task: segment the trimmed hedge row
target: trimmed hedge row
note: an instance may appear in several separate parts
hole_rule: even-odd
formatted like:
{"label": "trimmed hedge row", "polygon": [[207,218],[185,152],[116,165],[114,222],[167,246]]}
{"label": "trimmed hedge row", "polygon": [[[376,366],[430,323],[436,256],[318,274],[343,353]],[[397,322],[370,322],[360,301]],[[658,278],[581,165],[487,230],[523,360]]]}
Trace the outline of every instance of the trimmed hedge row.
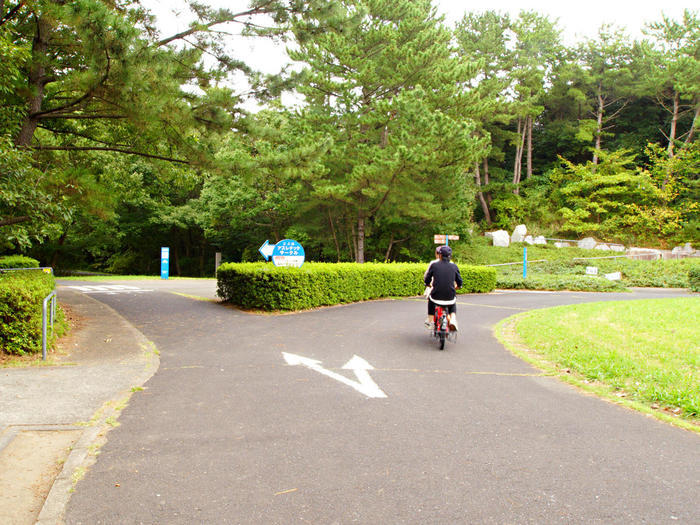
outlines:
{"label": "trimmed hedge row", "polygon": [[4,269],[9,268],[36,268],[40,266],[40,264],[38,260],[32,258],[19,255],[10,255],[8,256],[0,256],[0,268]]}
{"label": "trimmed hedge row", "polygon": [[688,278],[689,286],[693,292],[700,292],[700,266],[697,266],[690,269],[688,273]]}
{"label": "trimmed hedge row", "polygon": [[[370,263],[361,264],[349,263],[305,263],[300,269],[275,267],[268,263],[224,263],[217,270],[217,293],[223,300],[244,308],[267,310],[301,310],[319,306],[330,305],[394,296],[419,296],[424,291],[423,278],[427,264],[402,263],[392,264]],[[464,282],[461,292],[487,292],[494,289],[496,280],[495,270],[488,268],[459,266]]]}
{"label": "trimmed hedge row", "polygon": [[619,281],[611,281],[601,277],[594,277],[583,275],[579,275],[529,274],[527,278],[523,280],[522,275],[499,275],[497,281],[497,287],[504,289],[558,290],[581,291],[610,292],[618,292],[627,290]]}
{"label": "trimmed hedge row", "polygon": [[[14,271],[16,272],[0,273],[0,350],[6,354],[21,355],[40,352],[42,339],[42,307],[43,299],[55,288],[55,281],[53,275],[40,271]],[[54,337],[62,332],[62,314],[61,309],[57,308],[57,318],[54,325]]]}

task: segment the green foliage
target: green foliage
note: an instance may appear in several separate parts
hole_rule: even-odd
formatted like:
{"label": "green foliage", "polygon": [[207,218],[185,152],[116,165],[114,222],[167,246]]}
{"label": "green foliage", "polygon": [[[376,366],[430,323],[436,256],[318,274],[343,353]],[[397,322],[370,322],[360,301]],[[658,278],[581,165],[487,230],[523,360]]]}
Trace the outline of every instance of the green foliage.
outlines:
{"label": "green foliage", "polygon": [[[44,272],[38,271],[17,271],[15,272],[0,273],[0,350],[6,354],[23,355],[41,351],[42,333],[42,304],[44,299],[55,287],[54,277]],[[62,310],[58,307],[57,312],[58,317],[54,326],[54,333],[48,344],[63,332],[65,328]]]}
{"label": "green foliage", "polygon": [[698,265],[690,268],[688,272],[688,280],[689,286],[693,292],[700,292],[700,265]]}
{"label": "green foliage", "polygon": [[41,265],[38,260],[29,257],[18,255],[9,255],[7,256],[0,256],[0,269],[9,268],[37,268]]}
{"label": "green foliage", "polygon": [[617,281],[611,281],[603,278],[583,275],[561,274],[542,274],[528,275],[526,279],[522,279],[522,275],[499,275],[497,279],[496,287],[504,289],[560,290],[577,291],[610,292],[616,292],[625,291],[625,287]]}
{"label": "green foliage", "polygon": [[[387,264],[366,263],[361,265],[352,263],[329,264],[325,263],[306,263],[300,268],[279,268],[263,263],[225,263],[219,267],[217,274],[217,292],[224,300],[245,308],[268,310],[294,310],[394,296],[417,296],[424,290],[423,280],[425,265],[401,263]],[[493,289],[495,282],[495,273],[492,269],[463,266],[460,270],[464,281],[463,292],[487,292]]]}
{"label": "green foliage", "polygon": [[551,179],[558,187],[553,196],[554,200],[560,206],[558,211],[562,220],[561,231],[566,234],[580,236],[592,236],[618,242],[647,242],[660,236],[668,226],[669,219],[678,213],[661,206],[661,192],[654,184],[648,173],[638,170],[633,163],[635,158],[624,151],[610,153],[600,152],[600,163],[596,166],[591,163],[577,165],[562,159],[562,167],[552,172]]}

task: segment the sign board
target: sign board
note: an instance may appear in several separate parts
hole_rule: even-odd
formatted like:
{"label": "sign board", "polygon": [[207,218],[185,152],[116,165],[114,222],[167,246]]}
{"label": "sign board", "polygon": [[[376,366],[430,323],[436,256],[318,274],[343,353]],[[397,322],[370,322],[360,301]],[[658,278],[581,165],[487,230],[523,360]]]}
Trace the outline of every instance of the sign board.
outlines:
{"label": "sign board", "polygon": [[621,280],[621,272],[615,272],[613,273],[605,274],[605,278],[612,281]]}
{"label": "sign board", "polygon": [[303,265],[305,258],[305,253],[301,244],[294,240],[289,239],[285,239],[275,244],[272,254],[271,253],[274,266],[278,267],[285,266],[295,267],[299,268]]}
{"label": "sign board", "polygon": [[448,241],[459,240],[459,235],[451,235],[437,234],[435,235],[434,236],[434,243],[437,244],[446,244]]}
{"label": "sign board", "polygon": [[598,275],[598,269],[597,267],[593,267],[590,266],[586,267],[586,274],[589,275]]}
{"label": "sign board", "polygon": [[268,240],[266,240],[264,244],[259,248],[259,252],[265,259],[265,261],[269,261],[270,256],[271,256],[275,246],[274,244],[270,244]]}
{"label": "sign board", "polygon": [[169,247],[161,247],[161,279],[168,279],[169,273]]}

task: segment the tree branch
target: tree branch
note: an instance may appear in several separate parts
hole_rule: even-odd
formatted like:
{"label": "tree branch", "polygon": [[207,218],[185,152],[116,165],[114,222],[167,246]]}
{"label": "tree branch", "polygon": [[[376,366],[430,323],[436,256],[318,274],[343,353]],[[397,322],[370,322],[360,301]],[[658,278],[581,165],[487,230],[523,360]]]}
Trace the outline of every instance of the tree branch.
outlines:
{"label": "tree branch", "polygon": [[17,217],[12,217],[5,219],[0,219],[0,227],[29,221],[31,218],[28,216],[21,216]]}
{"label": "tree branch", "polygon": [[66,146],[32,146],[32,148],[36,150],[59,151],[108,151],[134,155],[149,158],[171,162],[185,164],[190,164],[190,162],[186,160],[178,159],[162,156],[149,154],[141,152],[114,147],[88,147]]}
{"label": "tree branch", "polygon": [[16,6],[9,10],[7,14],[0,19],[0,26],[9,21],[19,10],[25,3],[25,1],[21,0]]}
{"label": "tree branch", "polygon": [[176,40],[181,39],[200,31],[207,30],[216,25],[223,23],[237,21],[234,19],[244,16],[248,16],[267,12],[267,7],[273,2],[267,2],[267,4],[245,11],[231,15],[228,19],[212,21],[206,24],[196,25],[186,30],[156,42],[156,46],[158,47],[166,45]]}
{"label": "tree branch", "polygon": [[105,83],[109,75],[111,64],[111,60],[108,51],[105,49],[105,54],[107,59],[107,63],[105,72],[101,79],[81,97],[73,101],[58,107],[42,111],[36,112],[30,115],[31,118],[46,118],[43,116],[55,113],[59,113],[67,109],[77,106],[91,97],[97,89],[97,88]]}

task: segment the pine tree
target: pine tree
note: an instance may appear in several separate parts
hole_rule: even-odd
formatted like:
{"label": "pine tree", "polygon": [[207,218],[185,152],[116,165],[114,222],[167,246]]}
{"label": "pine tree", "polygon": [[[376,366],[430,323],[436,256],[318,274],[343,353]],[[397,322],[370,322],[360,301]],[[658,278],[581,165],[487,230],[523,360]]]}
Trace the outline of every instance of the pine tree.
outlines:
{"label": "pine tree", "polygon": [[[336,26],[307,40],[300,40],[299,50],[291,53],[291,57],[307,66],[305,80],[300,88],[307,105],[299,115],[332,139],[332,145],[325,159],[328,174],[313,182],[314,197],[348,213],[335,223],[346,221],[352,233],[354,258],[358,263],[366,260],[366,242],[385,217],[402,218],[404,232],[420,221],[444,222],[450,211],[461,210],[459,221],[468,220],[462,199],[467,183],[465,174],[479,158],[487,140],[477,136],[475,124],[465,117],[476,103],[461,84],[474,73],[473,66],[453,53],[450,33],[440,22],[429,0],[353,0],[344,3],[335,14]],[[307,17],[296,20],[297,35],[318,23]]]}

